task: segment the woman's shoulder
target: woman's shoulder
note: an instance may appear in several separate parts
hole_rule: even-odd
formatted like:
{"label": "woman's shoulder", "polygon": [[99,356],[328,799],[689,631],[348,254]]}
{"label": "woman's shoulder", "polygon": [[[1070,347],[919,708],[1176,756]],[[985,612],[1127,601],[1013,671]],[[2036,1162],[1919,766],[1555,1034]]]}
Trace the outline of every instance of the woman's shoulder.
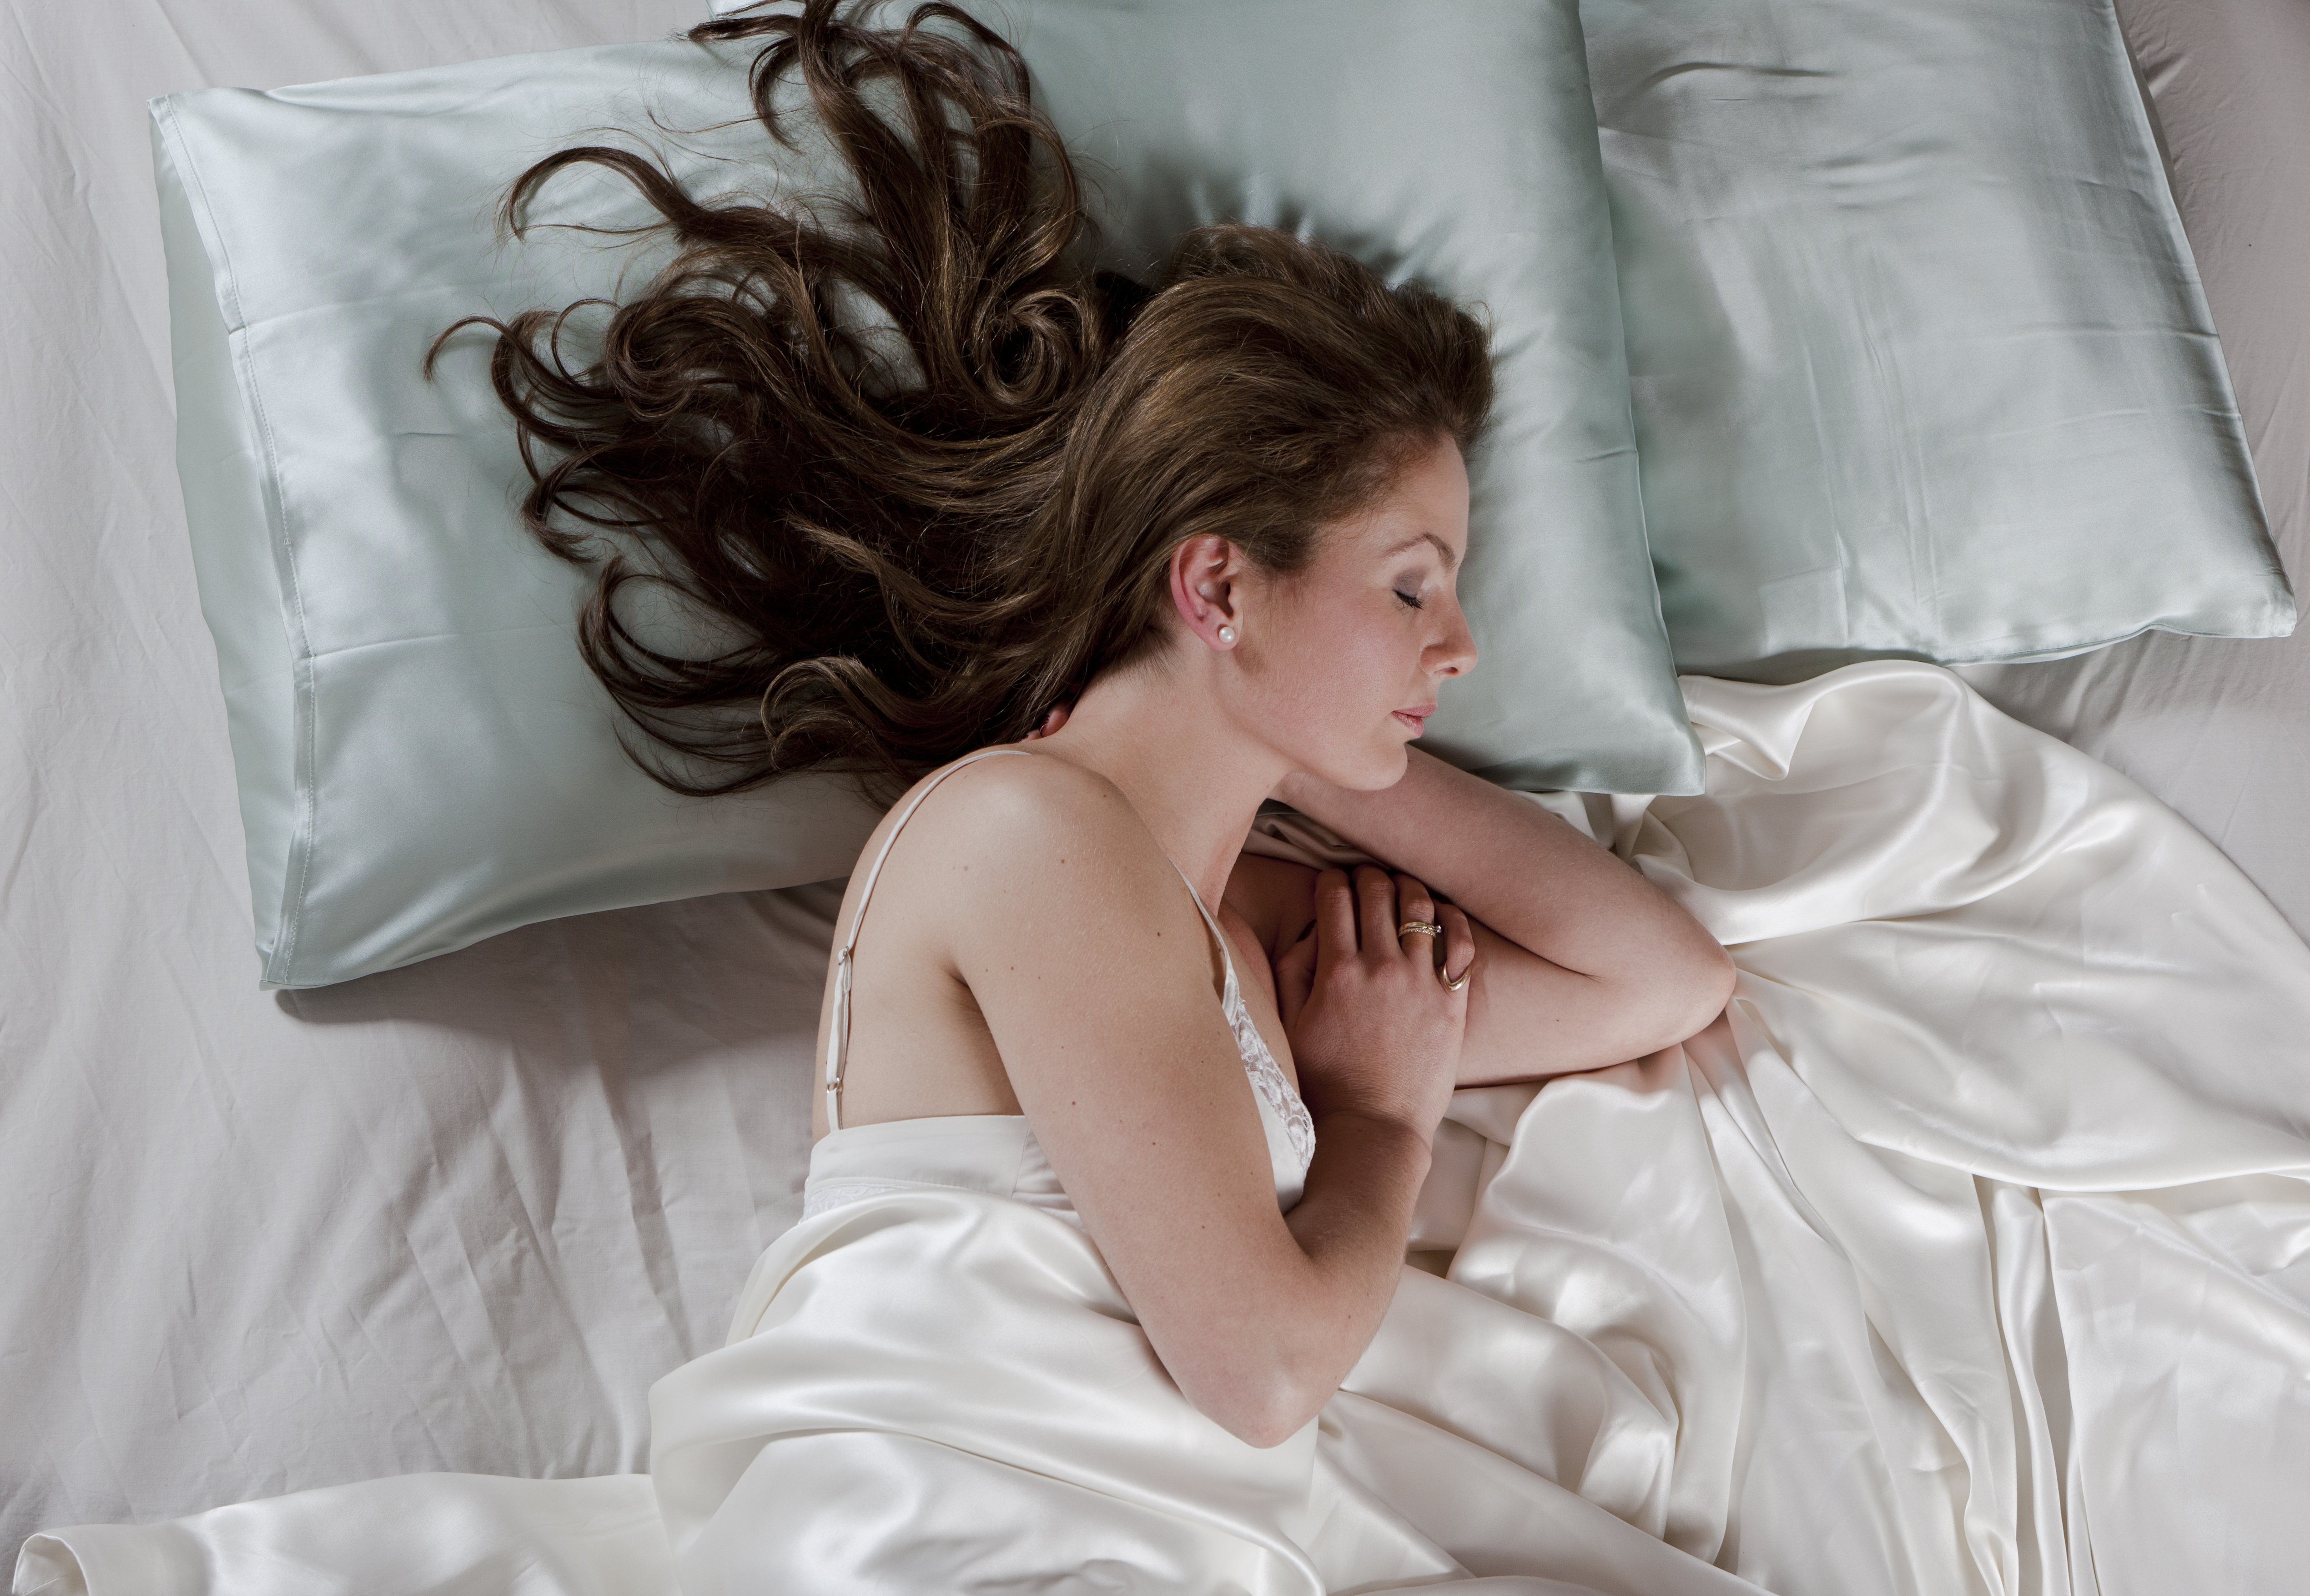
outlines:
{"label": "woman's shoulder", "polygon": [[1018,987],[1017,971],[1100,971],[1109,1005],[1129,1010],[1135,993],[1157,1009],[1177,1008],[1170,1019],[1197,1024],[1194,997],[1203,979],[1215,976],[1212,946],[1182,877],[1119,787],[1100,773],[1053,754],[987,759],[954,771],[909,823],[894,856],[917,943],[966,983],[991,1024],[1048,1008],[1048,991]]}
{"label": "woman's shoulder", "polygon": [[980,750],[924,777],[900,803],[901,810],[934,783],[944,797],[931,803],[954,819],[993,828],[993,837],[1004,840],[1020,833],[1031,837],[1048,828],[1098,828],[1129,822],[1143,834],[1144,828],[1118,786],[1099,772],[1059,756],[1012,743]]}
{"label": "woman's shoulder", "polygon": [[1165,855],[1122,791],[1103,775],[1064,758],[1012,745],[1000,745],[1000,752],[1025,757],[981,757],[924,777],[893,811],[900,815],[935,782],[938,786],[907,825],[908,833],[923,832],[924,853],[944,861],[954,872],[996,872],[995,879],[1039,879],[1057,871],[1080,889],[1104,883],[1125,885],[1146,874],[1169,875]]}

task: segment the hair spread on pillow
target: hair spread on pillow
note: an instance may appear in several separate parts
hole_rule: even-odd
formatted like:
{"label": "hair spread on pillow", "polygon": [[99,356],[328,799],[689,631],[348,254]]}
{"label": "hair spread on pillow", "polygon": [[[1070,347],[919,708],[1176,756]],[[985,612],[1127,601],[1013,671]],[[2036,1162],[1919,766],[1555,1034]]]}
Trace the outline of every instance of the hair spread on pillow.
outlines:
{"label": "hair spread on pillow", "polygon": [[[1091,222],[1063,141],[1031,100],[1026,64],[1006,40],[940,0],[916,6],[902,29],[870,29],[832,0],[810,0],[799,13],[725,15],[690,30],[700,44],[768,36],[750,73],[753,110],[772,138],[793,149],[772,100],[783,75],[797,67],[818,119],[856,183],[833,207],[841,226],[751,196],[698,201],[651,160],[606,145],[566,149],[530,167],[509,189],[502,213],[517,237],[525,204],[560,170],[586,162],[622,174],[658,213],[676,252],[640,296],[613,308],[594,361],[572,370],[558,342],[567,311],[464,319],[441,335],[477,323],[498,332],[491,369],[533,480],[521,517],[548,549],[597,573],[578,633],[582,654],[622,710],[659,745],[638,763],[676,792],[726,794],[813,767],[906,779],[985,743],[1018,739],[1098,676],[1160,646],[1168,555],[1186,537],[1220,533],[1265,569],[1290,573],[1307,561],[1316,529],[1361,508],[1439,435],[1470,447],[1492,403],[1487,328],[1419,283],[1391,288],[1352,256],[1278,230],[1236,224],[1201,226],[1182,237],[1150,287],[1085,266]],[[655,646],[630,603],[652,587],[716,641],[703,651]],[[873,108],[864,91],[888,81],[905,133]]]}

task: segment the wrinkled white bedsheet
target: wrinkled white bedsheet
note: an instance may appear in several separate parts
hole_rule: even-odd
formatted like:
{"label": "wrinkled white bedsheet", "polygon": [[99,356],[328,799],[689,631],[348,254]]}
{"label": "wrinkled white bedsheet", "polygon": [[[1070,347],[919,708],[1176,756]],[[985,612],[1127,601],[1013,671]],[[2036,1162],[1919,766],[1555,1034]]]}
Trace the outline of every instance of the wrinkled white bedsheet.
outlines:
{"label": "wrinkled white bedsheet", "polygon": [[796,1214],[808,1141],[811,1040],[838,889],[706,899],[535,927],[416,970],[289,1001],[258,990],[241,832],[214,652],[199,609],[175,466],[167,292],[144,100],[203,84],[282,84],[531,50],[655,37],[705,16],[696,0],[0,0],[0,1567],[40,1522],[160,1518],[255,1495],[424,1468],[577,1475],[641,1466],[648,1382],[717,1340],[752,1255]]}
{"label": "wrinkled white bedsheet", "polygon": [[1164,1375],[1088,1236],[1024,1203],[932,1187],[849,1203],[794,1227],[757,1263],[725,1346],[667,1375],[652,1392],[653,1476],[547,1485],[435,1475],[239,1505],[159,1528],[67,1531],[28,1543],[18,1588],[265,1596],[322,1591],[585,1592],[1049,1590],[1096,1570],[1105,1591],[1319,1596],[1494,1575],[1498,1592],[2052,1593],[2285,1591],[2310,1561],[2310,950],[2219,852],[2123,776],[2002,715],[1940,668],[1884,663],[1781,689],[1686,680],[1709,758],[1709,794],[1617,816],[1618,846],[1731,946],[1741,976],[1726,1015],[1689,1044],[1613,1070],[1457,1094],[1414,1243],[1452,1255],[1442,1278],[1408,1265],[1379,1334],[1318,1420],[1278,1448],[1249,1448],[1192,1410]]}
{"label": "wrinkled white bedsheet", "polygon": [[[810,1107],[811,1041],[838,888],[701,900],[536,926],[412,970],[288,1000],[257,991],[239,825],[213,654],[199,612],[174,472],[166,297],[143,100],[199,85],[286,83],[660,34],[705,13],[693,0],[0,0],[0,265],[8,359],[0,364],[0,1560],[39,1524],[161,1520],[223,1503],[412,1470],[605,1476],[647,1464],[649,1383],[716,1343],[751,1259],[799,1214]],[[2298,264],[2310,254],[2310,13],[2297,0],[2121,0],[2174,153],[2178,196],[2235,379],[2282,553],[2298,577],[2310,556],[2310,333]],[[2310,628],[2283,645],[2150,639],[2058,665],[2012,667],[1991,694],[2130,773],[2219,843],[2303,929],[2310,921]],[[2223,1511],[2149,1477],[2153,1512]],[[2176,1425],[2151,1369],[2142,1432]]]}

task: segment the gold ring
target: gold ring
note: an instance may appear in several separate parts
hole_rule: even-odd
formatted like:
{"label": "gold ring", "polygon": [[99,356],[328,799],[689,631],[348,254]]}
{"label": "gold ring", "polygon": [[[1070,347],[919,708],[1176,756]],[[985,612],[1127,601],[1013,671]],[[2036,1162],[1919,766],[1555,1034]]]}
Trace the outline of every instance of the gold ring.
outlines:
{"label": "gold ring", "polygon": [[1396,933],[1399,938],[1407,934],[1418,934],[1434,937],[1444,934],[1445,927],[1437,923],[1422,920],[1407,920],[1400,924]]}
{"label": "gold ring", "polygon": [[1446,991],[1457,993],[1465,987],[1472,973],[1473,964],[1472,959],[1470,966],[1463,971],[1456,979],[1444,978],[1442,969],[1438,970],[1439,978]]}

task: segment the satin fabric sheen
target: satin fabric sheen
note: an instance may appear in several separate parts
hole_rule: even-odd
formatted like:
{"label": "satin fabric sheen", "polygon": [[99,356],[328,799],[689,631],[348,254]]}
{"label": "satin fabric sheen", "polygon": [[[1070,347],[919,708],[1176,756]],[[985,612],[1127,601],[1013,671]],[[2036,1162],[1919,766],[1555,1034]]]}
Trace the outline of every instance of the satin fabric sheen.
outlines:
{"label": "satin fabric sheen", "polygon": [[[1395,1297],[1372,1345],[1316,1420],[1277,1448],[1248,1448],[1189,1407],[1163,1372],[1086,1235],[1041,1211],[984,1192],[920,1190],[855,1202],[795,1226],[757,1262],[726,1344],[655,1387],[653,1475],[555,1484],[420,1476],[244,1505],[149,1529],[62,1530],[27,1544],[17,1592],[572,1592],[881,1591],[1373,1592],[1448,1583],[1472,1592],[2132,1592],[2288,1590],[2310,1556],[2299,1486],[2310,1472],[2310,950],[2213,848],[2121,776],[1993,711],[1944,669],[1880,662],[1782,689],[1687,679],[1711,775],[1705,798],[1549,802],[1613,843],[1732,946],[1741,979],[1726,1015],[1689,1044],[1611,1070],[1455,1095]],[[1287,820],[1255,839],[1260,851],[1322,858],[1330,841]],[[615,1553],[571,1555],[577,1520]]]}
{"label": "satin fabric sheen", "polygon": [[2285,636],[2296,610],[2269,533],[2225,359],[2108,0],[1585,0],[1580,6],[1611,203],[1647,526],[1665,619],[1680,670],[1791,681],[1863,655],[1893,654],[1957,663],[2045,657],[2104,645],[2150,629],[2221,637]]}
{"label": "satin fabric sheen", "polygon": [[[577,227],[637,228],[657,218],[624,184],[581,170],[559,176],[527,209],[534,227],[517,246],[495,236],[491,211],[514,177],[545,152],[630,129],[696,194],[849,189],[792,76],[778,99],[794,149],[775,146],[751,114],[746,70],[756,47],[664,40],[458,64],[271,91],[204,89],[153,101],[154,167],[169,270],[179,481],[230,728],[264,983],[317,987],[417,962],[536,921],[693,895],[811,882],[846,873],[880,815],[836,777],[803,776],[712,801],[676,799],[628,760],[617,716],[570,642],[586,578],[528,538],[508,507],[529,483],[477,329],[447,343],[430,381],[421,363],[436,335],[460,317],[635,296],[671,253],[663,239],[618,249]],[[1016,35],[1041,104],[1078,157],[1110,263],[1145,279],[1185,229],[1217,219],[1270,224],[1357,252],[1394,282],[1416,277],[1489,317],[1498,393],[1489,437],[1471,455],[1470,626],[1492,667],[1437,716],[1438,747],[1514,785],[1697,792],[1702,759],[1683,716],[1645,540],[1611,235],[1575,0],[970,0],[990,26]],[[646,607],[633,619],[675,653],[711,641]],[[571,358],[584,358],[601,324],[590,312],[569,324]]]}

